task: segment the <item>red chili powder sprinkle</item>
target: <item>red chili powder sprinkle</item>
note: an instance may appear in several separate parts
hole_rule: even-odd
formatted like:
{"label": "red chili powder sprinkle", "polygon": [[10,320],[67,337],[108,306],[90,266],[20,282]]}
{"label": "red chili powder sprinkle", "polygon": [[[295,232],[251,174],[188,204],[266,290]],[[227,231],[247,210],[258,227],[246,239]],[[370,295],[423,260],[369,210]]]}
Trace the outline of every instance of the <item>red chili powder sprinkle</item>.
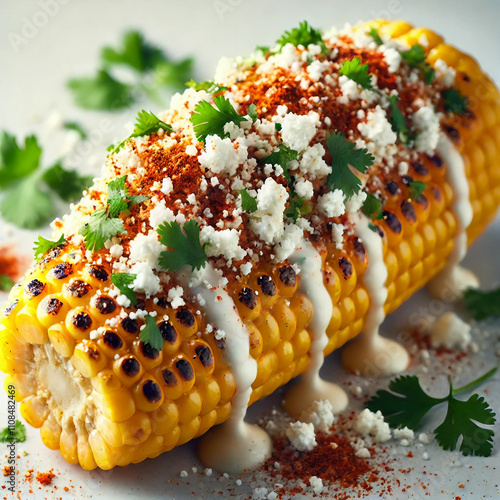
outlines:
{"label": "red chili powder sprinkle", "polygon": [[55,476],[54,472],[53,474],[53,469],[49,470],[51,471],[45,472],[38,472],[36,476],[37,481],[41,484],[44,485],[50,485],[52,480]]}
{"label": "red chili powder sprinkle", "polygon": [[20,272],[19,264],[20,264],[18,257],[12,252],[10,247],[6,246],[0,246],[0,275],[4,274],[15,280],[19,276]]}
{"label": "red chili powder sprinkle", "polygon": [[8,476],[10,475],[12,471],[12,467],[10,466],[5,466],[3,469],[3,476]]}

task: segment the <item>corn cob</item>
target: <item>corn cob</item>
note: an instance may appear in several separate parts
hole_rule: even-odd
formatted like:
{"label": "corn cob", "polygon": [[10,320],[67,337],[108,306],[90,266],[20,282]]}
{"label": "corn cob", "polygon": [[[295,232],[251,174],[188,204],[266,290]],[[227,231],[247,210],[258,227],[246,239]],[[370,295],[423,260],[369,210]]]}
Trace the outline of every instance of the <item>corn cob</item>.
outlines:
{"label": "corn cob", "polygon": [[[117,302],[117,297],[110,292],[113,266],[104,249],[89,256],[76,238],[48,253],[12,291],[0,317],[0,369],[7,373],[6,385],[14,384],[23,417],[41,432],[42,441],[51,449],[60,449],[64,459],[88,469],[122,466],[156,456],[190,440],[229,418],[237,391],[235,369],[224,357],[224,339],[214,334],[200,300],[174,308],[170,294],[141,295],[139,309],[154,312],[164,343],[160,351],[138,339],[144,318]],[[251,272],[227,283],[227,290],[249,335],[249,354],[256,362],[256,375],[252,383],[248,405],[266,396],[296,376],[305,372],[310,364],[313,336],[310,325],[315,309],[310,297],[298,291],[302,278],[289,262],[269,262],[252,263]],[[458,223],[452,208],[454,191],[445,177],[446,165],[436,165],[437,159],[419,155],[419,168],[411,172],[414,178],[427,184],[426,193],[408,208],[409,188],[402,183],[398,192],[386,199],[384,217],[373,221],[383,236],[383,258],[387,268],[385,313],[391,312],[438,273],[451,254]],[[454,121],[447,125],[463,158],[470,189],[473,220],[466,232],[471,243],[493,217],[500,202],[500,172],[498,161],[500,138],[500,101],[498,92],[473,59],[444,43],[436,33],[401,22],[378,21],[358,28],[375,27],[379,33],[412,46],[423,36],[427,39],[427,61],[433,64],[440,59],[457,71],[456,87],[468,100],[475,119]],[[362,332],[371,300],[363,279],[368,263],[367,255],[353,234],[344,238],[343,249],[327,240],[321,253],[324,284],[333,304],[324,351],[325,356]],[[164,166],[151,156],[149,168],[159,170]],[[83,208],[89,213],[96,208],[87,200]],[[137,226],[129,225],[129,236],[138,232]],[[184,119],[180,111],[174,119]]]}

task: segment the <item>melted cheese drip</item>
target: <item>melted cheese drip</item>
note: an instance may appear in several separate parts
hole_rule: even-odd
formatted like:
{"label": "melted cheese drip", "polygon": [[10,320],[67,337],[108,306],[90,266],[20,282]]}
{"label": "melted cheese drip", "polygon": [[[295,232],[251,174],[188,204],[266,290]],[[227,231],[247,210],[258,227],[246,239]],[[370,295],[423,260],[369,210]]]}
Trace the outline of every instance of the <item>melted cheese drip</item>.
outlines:
{"label": "melted cheese drip", "polygon": [[454,241],[454,245],[448,261],[444,268],[428,283],[428,291],[436,298],[449,301],[451,296],[455,301],[461,296],[463,291],[469,287],[477,287],[479,283],[477,277],[471,272],[458,265],[466,255],[467,249],[467,230],[472,220],[473,212],[469,197],[469,186],[465,171],[463,158],[451,140],[445,135],[441,133],[437,147],[437,153],[441,156],[447,167],[446,172],[447,180],[453,189],[454,197],[452,208],[457,222],[457,231]]}
{"label": "melted cheese drip", "polygon": [[254,425],[247,424],[244,420],[252,390],[251,386],[257,376],[257,363],[250,355],[249,334],[236,309],[232,299],[222,287],[218,286],[219,276],[208,263],[202,274],[202,283],[192,289],[195,295],[199,294],[206,302],[205,308],[207,321],[226,333],[223,355],[224,360],[230,367],[237,386],[236,392],[231,402],[232,410],[227,421],[209,431],[201,440],[198,451],[199,457],[205,465],[220,471],[236,474],[245,469],[255,468],[271,456],[272,447],[270,438],[265,431]]}
{"label": "melted cheese drip", "polygon": [[363,243],[368,259],[368,265],[362,279],[370,298],[370,303],[366,318],[364,329],[343,351],[342,359],[345,366],[351,371],[365,375],[380,377],[402,372],[409,366],[409,355],[401,345],[394,341],[382,337],[379,332],[380,326],[385,318],[384,306],[387,298],[387,289],[385,285],[388,273],[383,258],[383,246],[381,237],[369,228],[369,219],[363,215],[358,215],[355,221],[355,230],[358,237]]}
{"label": "melted cheese drip", "polygon": [[335,413],[339,413],[346,408],[348,401],[347,394],[338,386],[321,379],[319,373],[324,361],[324,350],[328,343],[328,337],[326,331],[332,317],[333,307],[331,298],[324,284],[322,260],[320,255],[309,241],[304,239],[289,260],[300,265],[299,286],[298,291],[310,299],[314,308],[314,312],[308,327],[311,336],[310,363],[306,372],[302,375],[301,380],[288,391],[285,397],[284,407],[292,416],[299,416],[301,412],[307,409],[314,401],[329,400]]}

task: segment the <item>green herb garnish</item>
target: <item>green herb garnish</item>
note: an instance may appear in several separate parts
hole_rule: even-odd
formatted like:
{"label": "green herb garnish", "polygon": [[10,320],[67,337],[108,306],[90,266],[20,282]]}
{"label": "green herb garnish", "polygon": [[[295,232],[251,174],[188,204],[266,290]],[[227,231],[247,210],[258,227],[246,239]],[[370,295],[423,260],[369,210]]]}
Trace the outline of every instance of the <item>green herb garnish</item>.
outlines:
{"label": "green herb garnish", "polygon": [[431,84],[434,80],[435,74],[434,70],[426,61],[426,57],[424,49],[421,45],[416,44],[408,51],[404,51],[400,52],[402,58],[409,66],[420,69],[424,77],[425,84]]}
{"label": "green herb garnish", "polygon": [[347,199],[358,193],[361,187],[361,182],[357,176],[351,171],[349,165],[362,173],[366,173],[368,167],[372,165],[375,159],[366,149],[355,149],[355,143],[348,141],[342,132],[337,131],[327,135],[327,146],[332,158],[332,170],[327,179],[330,190],[341,189]]}
{"label": "green herb garnish", "polygon": [[19,442],[24,442],[26,439],[26,430],[24,425],[17,419],[11,433],[11,428],[7,427],[0,431],[0,443]]}
{"label": "green herb garnish", "polygon": [[96,251],[104,247],[105,242],[112,237],[125,232],[125,228],[122,219],[118,218],[110,218],[105,208],[92,213],[89,222],[83,225],[80,229],[79,233],[85,237],[85,243],[87,250]]}
{"label": "green herb garnish", "polygon": [[109,182],[108,187],[108,212],[111,217],[117,217],[124,211],[130,208],[132,204],[137,204],[147,200],[150,197],[139,195],[129,195],[128,191],[128,187],[126,184],[126,174]]}
{"label": "green herb garnish", "polygon": [[377,31],[373,26],[367,33],[372,37],[377,45],[383,45],[384,42],[383,41],[379,35]]}
{"label": "green herb garnish", "polygon": [[126,296],[130,301],[132,305],[137,305],[137,295],[130,287],[138,276],[136,274],[126,273],[113,273],[111,276],[111,280],[114,285],[119,289],[120,293]]}
{"label": "green herb garnish", "polygon": [[39,145],[35,136],[26,137],[24,147],[19,147],[15,137],[7,132],[3,131],[0,137],[0,188],[4,188],[15,181],[26,177],[38,168],[42,150]]}
{"label": "green herb garnish", "polygon": [[256,109],[257,109],[255,104],[253,103],[249,105],[247,110],[247,114],[252,120],[254,123],[258,118],[258,117]]}
{"label": "green herb garnish", "polygon": [[173,131],[172,127],[158,118],[154,113],[143,110],[138,113],[136,120],[133,132],[125,139],[115,146],[108,147],[108,151],[112,153],[116,153],[124,146],[126,142],[132,138],[149,135],[158,132],[161,128],[169,133]]}
{"label": "green herb garnish", "polygon": [[294,150],[288,147],[281,143],[278,150],[272,153],[268,156],[259,161],[259,164],[278,165],[282,167],[283,171],[283,175],[286,179],[289,185],[293,183],[293,179],[289,171],[289,166],[290,162],[297,159],[298,155],[297,151]]}
{"label": "green herb garnish", "polygon": [[159,241],[170,250],[161,252],[159,259],[159,264],[163,269],[175,272],[185,265],[189,265],[195,270],[200,269],[205,267],[207,259],[205,249],[206,245],[202,246],[200,242],[200,228],[198,223],[194,220],[190,220],[184,223],[183,230],[177,222],[165,223],[159,226],[157,231],[160,236]]}
{"label": "green herb garnish", "polygon": [[380,200],[374,195],[370,193],[367,193],[367,197],[362,207],[363,213],[371,219],[382,219],[383,204],[381,200]]}
{"label": "green herb garnish", "polygon": [[151,316],[147,314],[146,318],[146,323],[140,332],[139,337],[141,341],[145,344],[149,344],[153,349],[160,351],[163,346],[163,338],[160,331],[155,319]]}
{"label": "green herb garnish", "polygon": [[195,107],[195,109],[190,119],[194,127],[194,131],[198,141],[205,142],[208,135],[217,135],[220,137],[225,137],[224,126],[228,123],[232,122],[238,125],[243,121],[245,121],[245,117],[238,114],[228,99],[222,96],[216,96],[214,99],[214,107],[206,101],[200,101]]}
{"label": "green herb garnish", "polygon": [[242,201],[242,209],[247,212],[252,213],[256,211],[257,209],[257,203],[255,199],[250,195],[246,189],[241,189],[243,190],[238,190],[239,195],[240,194]]}
{"label": "green herb garnish", "polygon": [[215,83],[213,80],[207,81],[197,82],[192,79],[188,81],[184,84],[188,87],[192,88],[197,91],[201,91],[203,90],[212,94],[216,94],[228,90],[228,88]]}
{"label": "green herb garnish", "polygon": [[34,258],[36,262],[39,262],[46,253],[57,247],[62,246],[66,241],[63,233],[57,241],[53,241],[46,239],[42,236],[38,236],[38,241],[35,242],[33,247],[34,253]]}
{"label": "green herb garnish", "polygon": [[361,64],[361,60],[355,56],[352,60],[345,60],[339,70],[339,75],[344,75],[350,79],[354,81],[362,87],[370,90],[372,89],[371,76],[369,73],[369,68],[368,64]]}
{"label": "green herb garnish", "polygon": [[390,392],[381,389],[365,406],[373,412],[380,410],[391,427],[407,427],[414,430],[418,429],[422,419],[433,407],[445,402],[449,405],[444,422],[434,429],[435,438],[440,446],[446,450],[455,450],[461,436],[463,438],[459,449],[465,455],[490,456],[492,452],[493,430],[478,426],[475,422],[487,425],[493,425],[496,421],[495,414],[483,398],[474,393],[467,401],[456,400],[454,395],[479,385],[496,373],[498,366],[464,387],[454,389],[449,379],[449,395],[443,398],[434,398],[427,395],[422,389],[416,376],[402,376],[390,382],[389,387]]}
{"label": "green herb garnish", "polygon": [[299,196],[292,189],[290,193],[290,198],[288,206],[285,211],[285,216],[290,219],[295,223],[299,217],[309,214],[312,208],[312,206],[310,202]]}
{"label": "green herb garnish", "polygon": [[413,200],[417,201],[418,199],[426,188],[426,183],[418,181],[410,181],[408,185],[408,186],[410,190],[410,195]]}
{"label": "green herb garnish", "polygon": [[56,164],[44,171],[42,178],[53,191],[58,194],[61,199],[68,202],[80,198],[84,190],[92,184],[92,176],[81,176],[76,171],[64,169],[61,162],[57,162]]}
{"label": "green herb garnish", "polygon": [[320,45],[322,54],[328,54],[328,49],[323,40],[321,31],[313,28],[306,21],[300,22],[299,28],[295,28],[289,31],[285,31],[284,33],[277,42],[281,50],[288,42],[296,46],[301,45],[306,48],[311,44]]}
{"label": "green herb garnish", "polygon": [[78,123],[76,122],[63,122],[63,127],[68,130],[72,130],[78,133],[79,137],[83,140],[87,139],[88,135],[84,128]]}
{"label": "green herb garnish", "polygon": [[465,114],[467,110],[468,106],[468,99],[466,96],[462,96],[457,89],[446,89],[441,92],[444,102],[444,107],[446,111],[458,114]]}
{"label": "green herb garnish", "polygon": [[487,292],[470,288],[465,291],[463,296],[466,308],[470,311],[476,320],[483,320],[492,317],[500,317],[500,288]]}
{"label": "green herb garnish", "polygon": [[12,287],[14,285],[14,281],[6,274],[0,274],[0,290],[3,291],[9,291]]}
{"label": "green herb garnish", "polygon": [[406,120],[398,105],[399,98],[396,96],[391,96],[389,97],[391,116],[390,121],[392,130],[398,134],[398,136],[402,143],[407,144],[411,137],[410,131],[407,125]]}

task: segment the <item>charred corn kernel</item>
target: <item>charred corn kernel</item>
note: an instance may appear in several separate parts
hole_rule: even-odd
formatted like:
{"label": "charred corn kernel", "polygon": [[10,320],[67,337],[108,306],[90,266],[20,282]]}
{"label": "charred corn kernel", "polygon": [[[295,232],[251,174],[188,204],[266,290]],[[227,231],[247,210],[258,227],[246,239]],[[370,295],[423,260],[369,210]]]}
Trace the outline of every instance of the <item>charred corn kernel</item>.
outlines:
{"label": "charred corn kernel", "polygon": [[160,406],[163,401],[164,395],[159,383],[153,378],[149,377],[145,377],[139,384],[137,384],[133,392],[136,407],[141,410],[147,412],[151,412]]}
{"label": "charred corn kernel", "polygon": [[341,284],[339,276],[331,266],[327,262],[324,269],[324,280],[325,286],[332,300],[333,305],[337,303],[341,293]]}
{"label": "charred corn kernel", "polygon": [[159,380],[166,399],[172,400],[176,400],[184,394],[184,386],[178,373],[172,365],[170,368],[161,367],[156,370],[156,376],[157,380]]}
{"label": "charred corn kernel", "polygon": [[151,423],[153,432],[158,435],[168,435],[172,430],[178,426],[179,418],[179,413],[177,405],[172,401],[165,399],[161,406],[151,414]]}
{"label": "charred corn kernel", "polygon": [[247,322],[255,320],[260,315],[262,308],[259,296],[255,291],[247,286],[239,286],[233,298],[233,299],[240,316],[243,320]]}
{"label": "charred corn kernel", "polygon": [[92,264],[85,267],[83,274],[83,279],[95,289],[102,289],[105,285],[109,285],[110,279],[111,271],[109,267],[102,265],[98,265]]}
{"label": "charred corn kernel", "polygon": [[40,396],[30,396],[22,400],[20,407],[21,414],[26,421],[32,426],[36,428],[40,428],[43,424],[48,416],[49,410],[47,406],[47,400]]}
{"label": "charred corn kernel", "polygon": [[50,293],[50,285],[46,282],[40,280],[32,276],[33,279],[28,278],[23,287],[23,293],[22,298],[24,303],[28,304],[35,309],[38,305],[38,304],[46,295]]}
{"label": "charred corn kernel", "polygon": [[[98,318],[99,323],[112,318],[117,315],[118,311],[118,306],[115,300],[111,297],[107,295],[101,294],[96,294],[91,298],[89,305],[89,311],[93,317]],[[101,320],[102,317],[105,320]]]}
{"label": "charred corn kernel", "polygon": [[263,311],[263,312],[254,322],[255,325],[261,333],[263,342],[263,347],[262,352],[266,352],[275,348],[278,344],[280,340],[280,329],[278,323],[273,315],[267,311]]}
{"label": "charred corn kernel", "polygon": [[10,300],[6,303],[3,310],[0,314],[0,319],[4,327],[10,331],[15,330],[15,319],[17,314],[23,306],[23,301],[18,298],[9,297]]}
{"label": "charred corn kernel", "polygon": [[179,350],[181,343],[181,339],[175,328],[169,320],[163,320],[158,325],[159,329],[164,341],[162,350],[164,358],[168,358],[175,354]]}
{"label": "charred corn kernel", "polygon": [[171,379],[171,373],[175,375],[175,380],[172,376],[172,381],[181,385],[183,394],[184,394],[191,390],[195,382],[196,377],[194,369],[189,357],[181,353],[175,357],[171,364],[167,365],[163,371],[163,378],[165,382],[168,385],[167,379]]}
{"label": "charred corn kernel", "polygon": [[277,302],[273,308],[272,313],[278,324],[280,332],[280,336],[281,340],[287,340],[291,338],[294,334],[296,330],[296,326],[297,322],[296,318],[293,312],[287,304],[287,301],[282,296]]}
{"label": "charred corn kernel", "polygon": [[89,378],[94,377],[107,366],[107,358],[100,349],[93,341],[88,340],[84,340],[78,344],[75,349],[71,361],[73,367],[81,373],[85,377]]}
{"label": "charred corn kernel", "polygon": [[275,303],[278,298],[278,289],[272,276],[264,272],[256,272],[251,275],[249,282],[249,287],[257,292],[258,292],[261,303],[262,309],[270,309]]}
{"label": "charred corn kernel", "polygon": [[59,449],[59,445],[60,437],[62,430],[61,426],[57,422],[54,416],[50,412],[42,425],[40,429],[41,438],[44,444],[50,449],[55,450]]}
{"label": "charred corn kernel", "polygon": [[63,357],[71,357],[74,351],[75,345],[76,343],[74,338],[70,334],[66,328],[64,324],[61,323],[50,326],[48,329],[48,338],[53,347],[55,351]]}
{"label": "charred corn kernel", "polygon": [[131,355],[126,355],[113,361],[113,371],[123,385],[129,387],[133,385],[140,380],[144,373],[144,369],[140,363],[135,356]]}
{"label": "charred corn kernel", "polygon": [[53,325],[64,320],[69,309],[68,305],[63,302],[62,298],[62,294],[49,294],[38,305],[36,314],[39,321],[43,328],[47,329]]}
{"label": "charred corn kernel", "polygon": [[25,306],[17,313],[15,320],[17,329],[22,335],[25,341],[31,344],[44,344],[47,340],[47,331],[38,321],[36,315],[36,310],[30,306]]}
{"label": "charred corn kernel", "polygon": [[137,445],[142,443],[151,436],[152,428],[152,423],[148,414],[142,411],[138,411],[125,421],[119,424],[120,431],[122,436],[123,443],[127,445]]}
{"label": "charred corn kernel", "polygon": [[201,340],[194,340],[189,342],[184,342],[182,347],[184,354],[191,359],[191,363],[195,372],[197,380],[207,377],[209,377],[213,374],[215,367],[213,352],[208,342]]}
{"label": "charred corn kernel", "polygon": [[94,287],[85,281],[81,279],[77,278],[71,278],[69,282],[65,283],[62,288],[62,294],[66,302],[73,308],[86,305],[88,303],[94,292]]}
{"label": "charred corn kernel", "polygon": [[331,266],[335,272],[339,277],[340,284],[341,290],[341,295],[345,297],[351,293],[355,287],[357,282],[357,277],[355,269],[353,265],[346,256],[342,256],[337,259],[335,259],[331,262]]}
{"label": "charred corn kernel", "polygon": [[105,355],[109,358],[113,359],[116,355],[121,356],[125,354],[127,349],[127,345],[123,338],[113,329],[110,328],[105,331],[97,341],[97,344]]}
{"label": "charred corn kernel", "polygon": [[65,321],[65,325],[70,334],[72,335],[75,340],[80,341],[88,338],[90,331],[96,328],[96,321],[89,313],[87,309],[83,307],[78,307],[71,310],[67,315]]}
{"label": "charred corn kernel", "polygon": [[146,371],[151,371],[162,363],[163,359],[163,352],[152,348],[149,344],[145,344],[139,340],[135,340],[132,345],[132,350],[138,360]]}
{"label": "charred corn kernel", "polygon": [[189,338],[196,334],[199,331],[198,324],[194,310],[190,307],[184,306],[175,310],[173,314],[169,315],[170,320],[176,332],[183,338]]}
{"label": "charred corn kernel", "polygon": [[289,265],[283,264],[274,267],[272,271],[272,276],[276,285],[277,285],[280,296],[285,297],[292,297],[296,293],[298,285],[298,279],[295,271],[293,267]]}
{"label": "charred corn kernel", "polygon": [[71,417],[66,419],[63,423],[62,430],[60,438],[60,450],[61,454],[68,463],[77,464],[78,462],[77,436],[75,427],[73,422],[73,418]]}
{"label": "charred corn kernel", "polygon": [[47,272],[46,277],[49,283],[50,283],[56,287],[60,288],[63,283],[69,281],[74,272],[74,269],[72,264],[68,262],[60,262],[53,267]]}

